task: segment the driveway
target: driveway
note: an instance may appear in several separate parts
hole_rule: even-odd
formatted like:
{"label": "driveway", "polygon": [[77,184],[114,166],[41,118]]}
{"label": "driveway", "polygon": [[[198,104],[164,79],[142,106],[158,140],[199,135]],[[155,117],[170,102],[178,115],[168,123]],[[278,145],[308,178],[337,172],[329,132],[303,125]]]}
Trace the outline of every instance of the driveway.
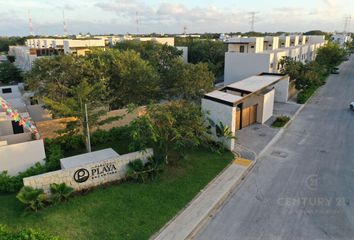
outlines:
{"label": "driveway", "polygon": [[354,56],[351,56],[350,61],[344,63],[341,67],[340,74],[330,76],[327,83],[310,102],[290,125],[283,136],[261,157],[252,172],[238,190],[204,228],[199,233],[196,239],[221,240],[226,239],[233,240],[240,239],[244,240],[265,239],[273,240],[280,239],[294,240],[303,239],[317,240],[322,239],[354,239],[354,112],[348,111],[348,103],[354,100]]}

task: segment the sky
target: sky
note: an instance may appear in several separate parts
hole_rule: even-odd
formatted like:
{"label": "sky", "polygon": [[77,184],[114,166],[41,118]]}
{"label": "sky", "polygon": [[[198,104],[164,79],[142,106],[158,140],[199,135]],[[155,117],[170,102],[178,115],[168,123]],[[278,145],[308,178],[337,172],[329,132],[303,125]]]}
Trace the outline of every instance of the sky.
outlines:
{"label": "sky", "polygon": [[[350,15],[354,17],[354,0],[274,0],[270,1],[260,0],[149,0],[61,0],[57,1],[49,0],[0,0],[0,36],[29,35],[29,11],[31,16],[34,34],[47,35],[63,34],[64,30],[63,23],[63,10],[69,34],[87,33],[98,34],[153,33],[182,33],[185,26],[188,33],[221,32],[245,32],[250,30],[250,12],[256,12],[254,30],[262,32],[275,32],[279,31],[294,32],[304,32],[310,30],[319,29],[325,31],[344,31],[345,16]],[[354,21],[353,21],[349,30],[353,31]]]}

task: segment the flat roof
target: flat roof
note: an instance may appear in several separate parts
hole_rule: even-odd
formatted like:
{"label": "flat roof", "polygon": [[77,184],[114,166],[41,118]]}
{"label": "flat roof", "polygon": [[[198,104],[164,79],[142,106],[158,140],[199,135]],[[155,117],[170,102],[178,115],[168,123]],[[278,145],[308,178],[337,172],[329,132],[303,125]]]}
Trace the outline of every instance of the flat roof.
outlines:
{"label": "flat roof", "polygon": [[226,86],[225,87],[238,89],[243,91],[254,92],[258,91],[266,87],[275,83],[285,77],[283,76],[285,75],[265,75],[261,74],[263,75],[258,75],[249,77],[240,81],[236,82]]}
{"label": "flat roof", "polygon": [[[212,91],[212,92],[205,94],[203,98],[206,99],[224,104],[230,106],[235,106],[235,104],[240,102],[249,96],[256,93],[261,91],[270,86],[277,83],[277,82],[286,78],[287,76],[283,74],[261,73],[261,74],[249,77],[242,80],[223,87],[222,89]],[[228,90],[238,92],[242,95],[241,96],[233,94],[229,92],[225,92]]]}
{"label": "flat roof", "polygon": [[217,90],[214,91],[206,94],[204,95],[206,96],[213,99],[218,99],[224,102],[226,102],[232,104],[237,101],[243,98],[244,97],[239,96],[229,93]]}
{"label": "flat roof", "polygon": [[60,158],[61,168],[64,169],[78,167],[86,164],[93,163],[101,161],[113,159],[117,158],[120,155],[111,148],[106,148],[108,149],[105,149],[88,153],[78,155],[61,159]]}

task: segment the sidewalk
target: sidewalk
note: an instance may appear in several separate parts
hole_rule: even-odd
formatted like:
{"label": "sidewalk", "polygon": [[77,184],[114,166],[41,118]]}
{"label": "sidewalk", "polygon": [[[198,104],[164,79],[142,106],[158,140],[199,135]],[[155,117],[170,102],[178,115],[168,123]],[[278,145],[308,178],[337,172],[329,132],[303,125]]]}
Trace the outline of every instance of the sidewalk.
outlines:
{"label": "sidewalk", "polygon": [[217,210],[224,202],[227,198],[240,183],[246,175],[253,165],[253,162],[246,159],[238,158],[218,176],[202,190],[202,192],[192,200],[190,204],[184,209],[173,219],[168,223],[156,235],[151,237],[151,239],[158,240],[177,240],[190,239],[199,229]]}

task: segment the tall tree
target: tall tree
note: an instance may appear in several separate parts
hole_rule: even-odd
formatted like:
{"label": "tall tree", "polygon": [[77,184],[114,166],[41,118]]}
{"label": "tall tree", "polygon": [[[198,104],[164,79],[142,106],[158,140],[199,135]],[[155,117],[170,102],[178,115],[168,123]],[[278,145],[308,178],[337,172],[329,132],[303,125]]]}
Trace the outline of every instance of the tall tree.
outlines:
{"label": "tall tree", "polygon": [[153,100],[159,99],[161,94],[160,91],[160,78],[156,71],[148,62],[143,60],[138,53],[132,50],[120,51],[112,49],[109,49],[105,51],[98,50],[93,52],[89,57],[95,64],[97,68],[104,76],[107,80],[109,89],[110,106],[115,109],[123,107],[129,104],[143,105],[148,103]]}
{"label": "tall tree", "polygon": [[317,54],[316,61],[321,65],[325,66],[329,69],[331,69],[336,66],[342,62],[346,55],[346,51],[343,49],[337,44],[332,42],[329,42],[329,43],[322,47],[317,50]]}
{"label": "tall tree", "polygon": [[220,41],[204,40],[194,40],[189,42],[188,43],[188,61],[195,64],[201,62],[207,64],[210,71],[214,73],[216,77],[222,76],[224,71],[225,55],[226,50],[227,52],[227,45]]}
{"label": "tall tree", "polygon": [[26,80],[31,90],[35,92],[38,97],[52,113],[54,117],[74,117],[76,120],[68,124],[67,128],[70,132],[75,133],[79,132],[86,133],[85,105],[87,103],[89,124],[91,128],[95,126],[100,116],[106,112],[107,91],[106,85],[106,81],[98,71],[94,65],[84,57],[62,56],[43,58],[36,60],[32,69],[27,75]]}
{"label": "tall tree", "polygon": [[189,100],[195,100],[199,101],[200,97],[205,93],[213,89],[214,82],[215,78],[211,71],[209,71],[207,64],[203,63],[194,64],[184,63],[182,60],[178,59],[172,62],[170,69],[166,73],[166,80],[161,84],[164,91],[170,99],[179,98]]}
{"label": "tall tree", "polygon": [[157,146],[158,152],[162,152],[166,163],[169,163],[170,157],[173,151],[181,155],[186,148],[200,145],[203,138],[206,132],[206,128],[204,124],[203,115],[200,108],[196,105],[185,101],[177,100],[179,101],[173,101],[163,104],[149,106],[146,115],[135,120],[132,124],[132,132],[133,144],[138,144],[140,148],[149,145],[148,144]]}

